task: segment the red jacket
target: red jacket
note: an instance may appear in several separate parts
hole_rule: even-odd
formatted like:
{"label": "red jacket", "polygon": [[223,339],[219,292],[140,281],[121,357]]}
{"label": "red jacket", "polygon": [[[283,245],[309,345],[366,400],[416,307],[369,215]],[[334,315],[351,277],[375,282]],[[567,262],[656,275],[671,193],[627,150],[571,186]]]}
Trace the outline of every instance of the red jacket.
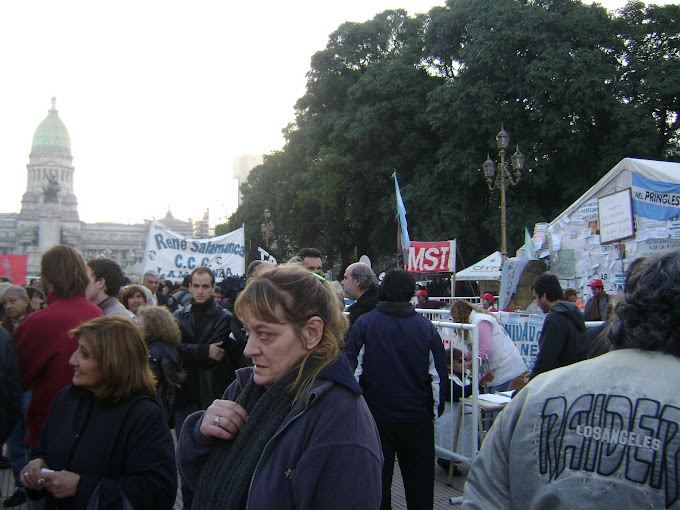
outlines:
{"label": "red jacket", "polygon": [[85,321],[104,315],[102,311],[81,293],[74,296],[69,300],[60,299],[51,294],[47,296],[47,307],[28,316],[13,332],[21,370],[23,391],[32,390],[32,395],[26,416],[27,435],[26,442],[33,449],[40,438],[40,433],[47,418],[53,400],[60,389],[72,383],[73,371],[69,364],[70,357],[77,348],[77,341],[67,336],[69,331]]}

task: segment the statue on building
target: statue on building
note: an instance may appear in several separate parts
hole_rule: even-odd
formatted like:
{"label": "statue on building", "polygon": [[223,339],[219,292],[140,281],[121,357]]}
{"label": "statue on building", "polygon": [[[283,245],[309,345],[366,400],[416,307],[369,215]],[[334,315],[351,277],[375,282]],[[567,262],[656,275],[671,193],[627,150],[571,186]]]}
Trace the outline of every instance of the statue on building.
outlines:
{"label": "statue on building", "polygon": [[47,177],[47,182],[43,189],[45,194],[43,194],[45,203],[55,203],[59,201],[58,196],[60,190],[60,186],[56,179],[52,176]]}

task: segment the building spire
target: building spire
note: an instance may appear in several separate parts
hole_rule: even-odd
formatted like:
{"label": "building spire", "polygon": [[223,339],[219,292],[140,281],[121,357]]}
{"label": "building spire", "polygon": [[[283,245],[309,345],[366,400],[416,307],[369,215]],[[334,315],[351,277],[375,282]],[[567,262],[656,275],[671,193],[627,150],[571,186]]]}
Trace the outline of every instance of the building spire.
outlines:
{"label": "building spire", "polygon": [[54,95],[51,99],[51,109],[48,111],[57,113],[56,106],[56,98]]}

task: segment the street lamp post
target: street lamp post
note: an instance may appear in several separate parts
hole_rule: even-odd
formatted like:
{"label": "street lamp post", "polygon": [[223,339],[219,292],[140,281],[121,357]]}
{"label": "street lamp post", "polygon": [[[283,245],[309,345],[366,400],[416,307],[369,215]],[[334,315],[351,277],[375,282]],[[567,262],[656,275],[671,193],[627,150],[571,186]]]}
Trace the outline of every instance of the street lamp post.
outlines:
{"label": "street lamp post", "polygon": [[501,208],[501,250],[503,263],[507,258],[506,210],[506,187],[510,185],[516,185],[520,180],[525,158],[525,156],[518,150],[510,157],[514,171],[514,177],[508,170],[505,158],[506,150],[509,144],[509,133],[502,128],[496,136],[500,162],[497,174],[495,163],[489,156],[482,166],[488,187],[491,191],[496,187],[500,189],[501,197],[500,210]]}
{"label": "street lamp post", "polygon": [[261,232],[264,238],[265,242],[265,247],[268,248],[269,246],[269,239],[273,236],[274,228],[274,224],[271,219],[271,214],[268,208],[264,210],[264,215],[265,221],[261,225]]}

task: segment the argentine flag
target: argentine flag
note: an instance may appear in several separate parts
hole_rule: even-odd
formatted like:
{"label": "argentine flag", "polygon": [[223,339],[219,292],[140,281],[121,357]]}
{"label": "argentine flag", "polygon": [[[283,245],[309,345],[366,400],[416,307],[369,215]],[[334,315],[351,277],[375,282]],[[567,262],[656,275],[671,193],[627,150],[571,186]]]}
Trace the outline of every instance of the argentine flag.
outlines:
{"label": "argentine flag", "polygon": [[680,184],[656,181],[641,176],[632,172],[632,199],[634,212],[638,215],[658,220],[666,220],[674,217],[680,215]]}

